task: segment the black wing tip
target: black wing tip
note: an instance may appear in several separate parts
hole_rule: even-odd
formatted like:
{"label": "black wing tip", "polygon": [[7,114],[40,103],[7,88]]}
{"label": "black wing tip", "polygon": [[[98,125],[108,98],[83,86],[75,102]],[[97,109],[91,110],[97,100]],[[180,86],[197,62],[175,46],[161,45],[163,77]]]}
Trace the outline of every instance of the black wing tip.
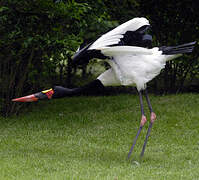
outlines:
{"label": "black wing tip", "polygon": [[195,47],[195,43],[196,45],[197,41],[192,41],[194,42],[186,43],[181,45],[175,46],[163,46],[159,48],[160,52],[161,50],[163,54],[168,55],[181,54],[188,53],[192,53]]}

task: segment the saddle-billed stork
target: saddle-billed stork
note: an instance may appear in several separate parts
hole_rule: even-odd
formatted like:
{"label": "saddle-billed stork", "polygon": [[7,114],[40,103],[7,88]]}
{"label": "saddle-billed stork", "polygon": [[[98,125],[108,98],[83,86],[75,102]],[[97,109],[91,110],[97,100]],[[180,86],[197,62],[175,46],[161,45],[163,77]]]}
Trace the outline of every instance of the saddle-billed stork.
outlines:
{"label": "saddle-billed stork", "polygon": [[176,46],[172,46],[152,47],[152,36],[146,33],[150,26],[149,21],[144,17],[132,19],[103,35],[95,41],[82,48],[79,49],[73,57],[73,64],[81,64],[88,63],[90,59],[97,58],[108,62],[111,68],[102,73],[97,79],[82,87],[78,88],[70,89],[59,86],[55,86],[54,88],[24,97],[14,99],[11,101],[30,102],[45,99],[57,98],[82,94],[88,94],[98,90],[102,90],[106,86],[116,86],[120,85],[129,86],[136,86],[139,96],[141,111],[141,119],[139,128],[128,155],[129,158],[136,143],[138,137],[147,119],[144,112],[143,101],[143,94],[144,92],[150,113],[150,122],[144,143],[141,153],[141,157],[143,156],[148,138],[153,124],[156,118],[156,115],[152,108],[146,88],[146,84],[159,74],[161,70],[165,67],[166,62],[180,56],[184,53],[192,53],[195,43],[195,42],[188,43]]}

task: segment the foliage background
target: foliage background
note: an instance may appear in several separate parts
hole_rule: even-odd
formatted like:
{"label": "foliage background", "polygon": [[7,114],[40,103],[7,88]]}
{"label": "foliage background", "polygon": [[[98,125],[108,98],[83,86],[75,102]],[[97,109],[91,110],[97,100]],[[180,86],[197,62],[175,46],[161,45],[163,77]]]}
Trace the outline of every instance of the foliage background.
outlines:
{"label": "foliage background", "polygon": [[[67,1],[61,0],[54,1],[50,0],[1,0],[0,3],[0,110],[2,115],[6,116],[10,114],[17,113],[22,107],[22,105],[13,103],[10,101],[13,97],[17,97],[39,91],[57,84],[69,87],[79,86],[93,78],[107,66],[102,63],[96,66],[93,66],[97,60],[93,61],[93,64],[77,67],[71,67],[71,57],[74,53],[79,45],[83,43],[87,43],[96,39],[102,34],[122,23],[137,16],[142,16],[147,17],[150,21],[152,26],[151,30],[154,40],[154,46],[169,45],[174,45],[199,40],[199,35],[198,31],[199,27],[199,13],[197,9],[197,2],[189,0],[177,0],[173,1],[163,0],[158,1],[122,0],[105,1],[99,0],[94,1],[90,0],[71,0]],[[198,92],[198,75],[199,65],[198,60],[199,52],[196,46],[194,53],[188,56],[184,56],[175,61],[168,62],[160,76],[151,82],[149,86],[151,90],[156,93],[172,93],[188,91]]]}

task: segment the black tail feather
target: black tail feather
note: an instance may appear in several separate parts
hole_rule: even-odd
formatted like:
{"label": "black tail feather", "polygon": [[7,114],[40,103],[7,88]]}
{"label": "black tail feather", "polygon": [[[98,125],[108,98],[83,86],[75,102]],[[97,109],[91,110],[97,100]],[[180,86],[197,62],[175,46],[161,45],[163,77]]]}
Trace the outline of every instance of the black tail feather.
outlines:
{"label": "black tail feather", "polygon": [[159,48],[159,50],[160,50],[164,53],[162,54],[169,55],[180,54],[187,53],[191,53],[193,50],[196,43],[195,41],[193,42],[184,44],[176,46],[164,46]]}

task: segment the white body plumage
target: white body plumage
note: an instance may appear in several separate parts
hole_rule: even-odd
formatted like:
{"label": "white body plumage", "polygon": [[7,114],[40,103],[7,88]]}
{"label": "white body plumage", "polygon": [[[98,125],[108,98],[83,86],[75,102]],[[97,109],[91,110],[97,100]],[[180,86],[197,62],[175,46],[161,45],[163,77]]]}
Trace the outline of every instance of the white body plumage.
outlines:
{"label": "white body plumage", "polygon": [[[110,64],[111,68],[100,75],[98,78],[105,86],[118,85],[123,85],[127,86],[132,85],[136,85],[136,86],[138,90],[145,89],[147,83],[160,73],[160,72],[165,66],[166,61],[177,57],[179,55],[163,55],[161,50],[160,52],[158,48],[154,48],[150,49],[139,47],[133,48],[135,47],[127,46],[117,46],[116,48],[114,47],[109,47],[104,49],[101,49],[102,53],[108,56],[112,57],[112,59],[106,61]],[[118,52],[114,54],[115,50]]]}

